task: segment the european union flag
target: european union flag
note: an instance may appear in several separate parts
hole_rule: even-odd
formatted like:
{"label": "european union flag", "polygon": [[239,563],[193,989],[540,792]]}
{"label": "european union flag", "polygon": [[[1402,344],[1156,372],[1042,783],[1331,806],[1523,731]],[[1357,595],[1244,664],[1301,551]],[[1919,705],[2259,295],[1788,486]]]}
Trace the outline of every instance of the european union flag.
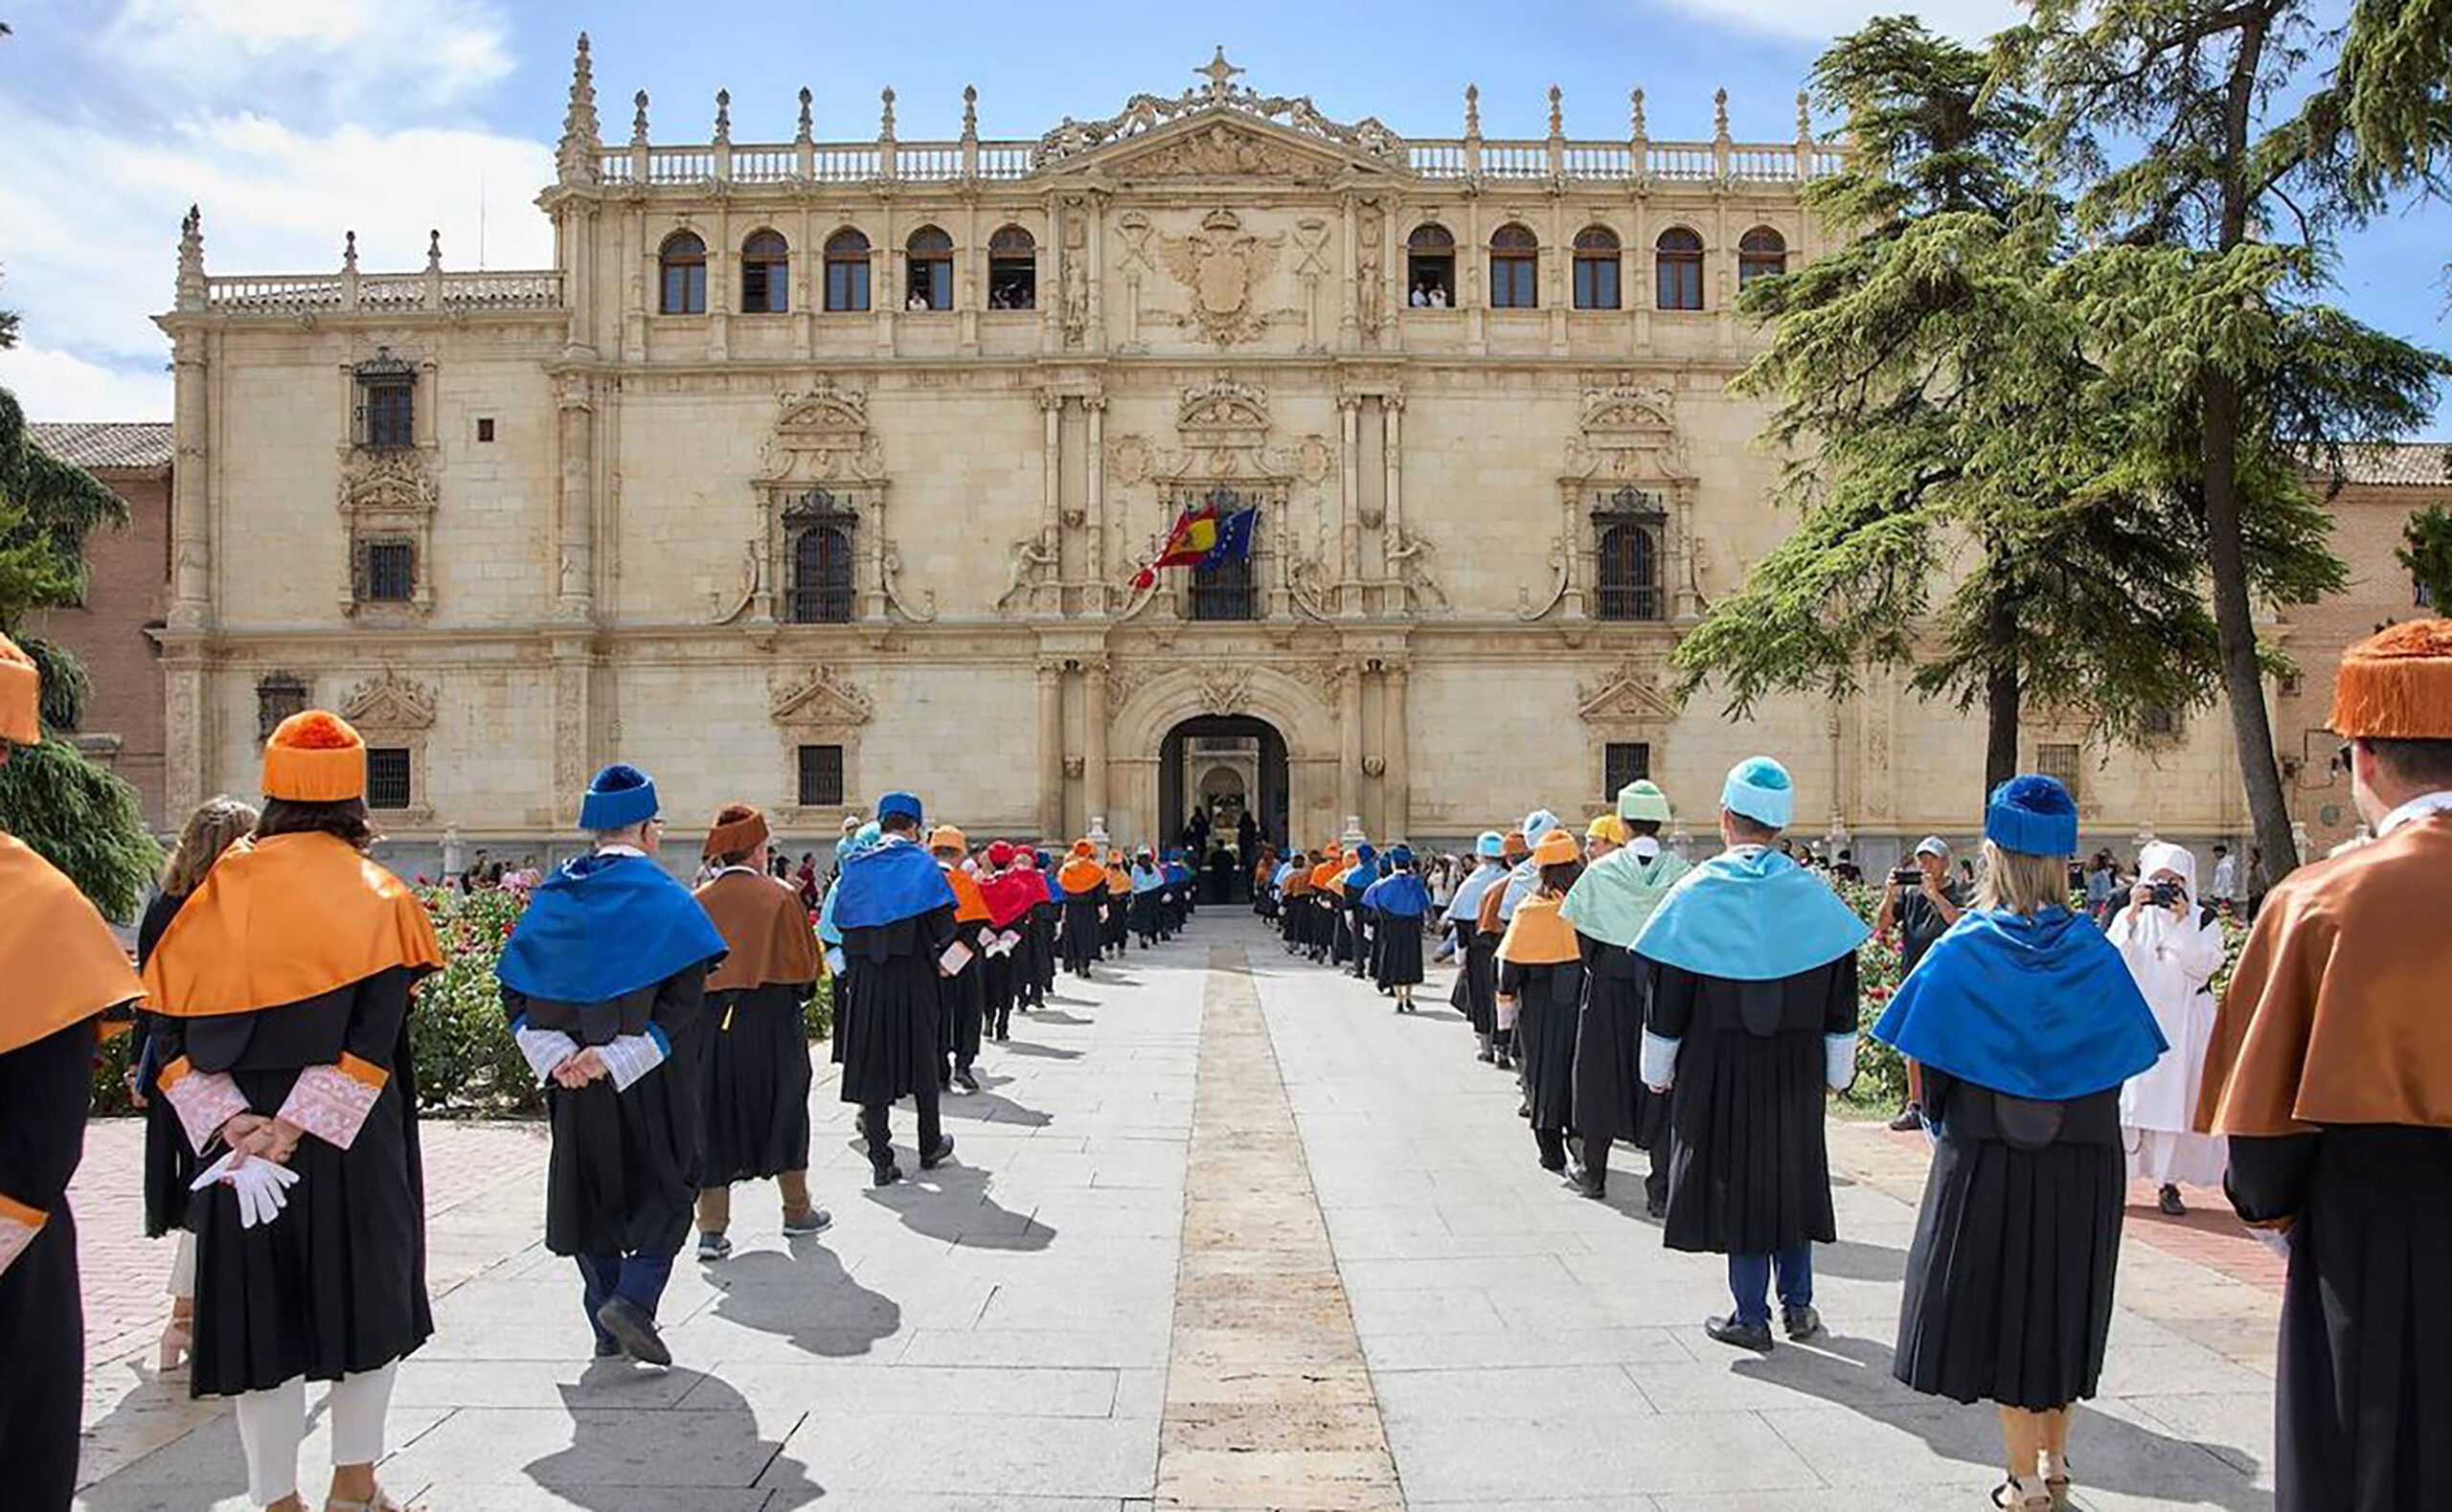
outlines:
{"label": "european union flag", "polygon": [[1253,533],[1258,511],[1256,507],[1243,508],[1222,516],[1217,521],[1215,541],[1199,564],[1203,568],[1215,568],[1223,564],[1247,560],[1251,553]]}

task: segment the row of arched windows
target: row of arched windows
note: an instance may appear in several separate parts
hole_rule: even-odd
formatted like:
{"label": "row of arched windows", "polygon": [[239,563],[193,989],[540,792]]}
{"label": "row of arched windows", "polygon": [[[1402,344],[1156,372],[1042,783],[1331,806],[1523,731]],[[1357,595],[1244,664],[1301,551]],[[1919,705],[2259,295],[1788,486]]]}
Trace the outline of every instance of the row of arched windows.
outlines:
{"label": "row of arched windows", "polygon": [[[739,306],[742,313],[783,313],[789,311],[789,246],[783,235],[763,228],[746,237],[740,249]],[[823,246],[823,307],[829,311],[864,311],[872,308],[872,243],[861,231],[846,227],[828,237]],[[914,231],[906,240],[904,306],[913,309],[945,310],[953,307],[953,239],[932,224]],[[707,312],[707,245],[697,234],[682,230],[667,237],[659,249],[660,312],[686,316]],[[988,243],[989,308],[1030,310],[1035,305],[1036,248],[1031,233],[1015,224],[995,231]]]}
{"label": "row of arched windows", "polygon": [[[1540,244],[1535,234],[1522,223],[1510,222],[1493,231],[1488,241],[1489,305],[1495,308],[1537,308]],[[1655,306],[1667,310],[1701,310],[1704,306],[1704,241],[1698,233],[1682,226],[1664,230],[1654,242]],[[1621,308],[1622,244],[1616,231],[1596,224],[1577,234],[1572,244],[1572,304],[1578,309]],[[1416,306],[1446,306],[1456,303],[1456,241],[1446,227],[1431,221],[1417,228],[1408,238],[1408,303]],[[1785,273],[1787,254],[1783,236],[1771,226],[1758,226],[1742,235],[1738,248],[1738,281],[1741,287],[1758,278]]]}

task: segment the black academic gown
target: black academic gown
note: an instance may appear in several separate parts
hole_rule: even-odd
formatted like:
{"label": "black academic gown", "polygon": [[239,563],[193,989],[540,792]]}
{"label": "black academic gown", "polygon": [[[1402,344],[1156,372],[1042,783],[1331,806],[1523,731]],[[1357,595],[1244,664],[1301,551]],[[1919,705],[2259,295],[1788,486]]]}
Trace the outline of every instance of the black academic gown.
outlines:
{"label": "black academic gown", "polygon": [[939,959],[955,938],[954,906],[949,903],[884,925],[842,929],[845,955],[857,962],[852,980],[853,1008],[845,1043],[840,1100],[863,1106],[884,1106],[924,1088],[932,1098],[938,1089],[941,1012]]}
{"label": "black academic gown", "polygon": [[90,1099],[96,1021],[87,1019],[0,1055],[0,1189],[47,1214],[34,1238],[0,1276],[0,1430],[8,1465],[8,1504],[37,1512],[66,1512],[77,1481],[84,1343],[76,1230],[65,1194],[79,1161]]}
{"label": "black academic gown", "polygon": [[1379,916],[1378,981],[1382,986],[1418,985],[1424,980],[1424,941],[1420,915],[1399,915],[1381,913]]}
{"label": "black academic gown", "polygon": [[1062,908],[1061,931],[1063,966],[1067,973],[1078,976],[1087,975],[1101,953],[1102,924],[1101,914],[1105,892],[1104,882],[1102,878],[1096,888],[1065,892]]}
{"label": "black academic gown", "polygon": [[511,1024],[563,1031],[583,1049],[604,1045],[623,1035],[661,1034],[668,1057],[624,1091],[607,1075],[572,1090],[549,1082],[545,1090],[552,1136],[548,1173],[546,1244],[551,1252],[570,1256],[676,1253],[689,1231],[697,1189],[704,1164],[704,1121],[692,1068],[702,1060],[698,1037],[707,1031],[704,984],[709,963],[698,961],[660,981],[603,1003],[577,1004],[528,996],[505,984],[501,992]]}
{"label": "black academic gown", "polygon": [[956,922],[956,937],[971,953],[971,959],[963,970],[950,977],[939,977],[940,1034],[939,1067],[941,1083],[948,1078],[954,1070],[972,1066],[979,1052],[989,1010],[988,988],[991,962],[986,952],[986,940],[992,932],[984,918]]}
{"label": "black academic gown", "polygon": [[1450,1004],[1464,1013],[1476,1036],[1487,1037],[1495,1030],[1495,950],[1499,937],[1483,935],[1473,917],[1460,916],[1450,924],[1456,943],[1454,954],[1458,971],[1450,994]]}
{"label": "black academic gown", "polygon": [[698,1178],[700,1186],[715,1187],[807,1168],[811,1135],[808,1100],[813,1078],[802,1009],[816,986],[814,982],[723,989],[705,993],[701,1027],[695,1035],[704,1148]]}
{"label": "black academic gown", "polygon": [[1581,1000],[1585,974],[1580,959],[1553,963],[1529,965],[1502,960],[1499,964],[1498,992],[1517,999],[1513,1042],[1523,1069],[1523,1083],[1534,1131],[1560,1136],[1573,1128],[1574,1063],[1578,1005]]}
{"label": "black academic gown", "polygon": [[2255,1223],[2295,1218],[2282,1314],[2277,1381],[2276,1512],[2391,1512],[2440,1505],[2452,1491],[2452,1129],[2391,1125],[2343,1125],[2299,1136],[2230,1138],[2227,1189],[2239,1215]]}
{"label": "black academic gown", "polygon": [[300,1376],[322,1382],[378,1369],[417,1350],[433,1330],[425,1276],[424,1206],[408,1012],[417,969],[396,966],[299,1003],[238,1014],[156,1019],[152,1029],[165,1065],[185,1055],[196,1072],[228,1072],[252,1111],[268,1116],[280,1110],[304,1069],[335,1064],[345,1052],[391,1072],[382,1091],[346,1152],[310,1134],[301,1139],[288,1163],[297,1176],[284,1211],[271,1223],[243,1229],[234,1190],[219,1185],[191,1198],[188,1217],[196,1233],[196,1278],[191,1394],[199,1397],[271,1388]]}
{"label": "black academic gown", "polygon": [[1922,1072],[1922,1107],[1936,1133],[1934,1151],[1906,1268],[1893,1372],[1916,1390],[1966,1403],[1987,1401],[2035,1411],[2055,1410],[2096,1394],[2111,1320],[2126,1182],[2117,1086],[2067,1102],[2046,1103],[2011,1098],[1927,1065]]}
{"label": "black academic gown", "polygon": [[[172,1107],[158,1093],[158,1077],[166,1063],[154,1030],[161,1017],[139,1007],[134,1016],[129,1060],[145,1096],[143,1166],[144,1231],[150,1238],[186,1227],[190,1186],[199,1167]],[[140,921],[137,937],[137,963],[141,972],[162,936],[186,900],[187,894],[159,893],[149,902]]]}
{"label": "black academic gown", "polygon": [[1575,1098],[1574,1127],[1586,1141],[1607,1140],[1649,1151],[1666,1123],[1669,1099],[1653,1095],[1641,1077],[1640,1061],[1651,966],[1627,948],[1609,945],[1578,931],[1578,939],[1586,966],[1586,990],[1578,1020],[1574,1077]]}
{"label": "black academic gown", "polygon": [[1669,1195],[1664,1243],[1684,1252],[1761,1254],[1837,1237],[1824,1133],[1827,1096],[1825,1035],[1854,1033],[1858,1013],[1855,954],[1851,951],[1832,961],[1782,979],[1752,982],[1697,974],[1655,962],[1646,1027],[1654,1034],[1681,1041],[1670,1103]]}

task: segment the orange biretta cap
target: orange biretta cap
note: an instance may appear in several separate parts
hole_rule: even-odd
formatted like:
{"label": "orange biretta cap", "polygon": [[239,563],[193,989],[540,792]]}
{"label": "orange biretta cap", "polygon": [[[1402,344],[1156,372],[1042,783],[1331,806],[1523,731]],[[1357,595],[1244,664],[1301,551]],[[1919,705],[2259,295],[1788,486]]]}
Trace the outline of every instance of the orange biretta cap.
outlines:
{"label": "orange biretta cap", "polygon": [[946,850],[967,852],[966,837],[962,830],[949,824],[941,824],[928,836],[927,846],[932,852]]}
{"label": "orange biretta cap", "polygon": [[2431,618],[2392,625],[2343,652],[2327,728],[2345,738],[2414,739],[2430,740],[2452,739],[2452,619]]}
{"label": "orange biretta cap", "polygon": [[1579,850],[1573,836],[1562,826],[1549,830],[1532,848],[1532,857],[1536,866],[1543,867],[1579,860]]}
{"label": "orange biretta cap", "polygon": [[39,743],[39,674],[34,662],[14,642],[0,634],[0,741],[28,745]]}
{"label": "orange biretta cap", "polygon": [[329,802],[362,798],[366,792],[367,759],[363,739],[346,720],[325,710],[307,710],[284,720],[267,742],[263,756],[261,789],[266,798],[296,801]]}

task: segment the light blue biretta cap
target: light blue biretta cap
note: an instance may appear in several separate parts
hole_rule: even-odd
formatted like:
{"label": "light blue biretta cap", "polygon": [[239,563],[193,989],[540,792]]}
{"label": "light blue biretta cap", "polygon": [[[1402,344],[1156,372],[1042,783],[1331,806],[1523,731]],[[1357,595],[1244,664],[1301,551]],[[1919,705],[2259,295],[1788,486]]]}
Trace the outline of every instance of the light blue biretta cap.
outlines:
{"label": "light blue biretta cap", "polygon": [[1724,784],[1720,802],[1725,809],[1777,829],[1785,829],[1793,819],[1794,800],[1793,784],[1789,773],[1778,760],[1759,755],[1743,760],[1731,770]]}
{"label": "light blue biretta cap", "polygon": [[1535,843],[1549,830],[1557,826],[1559,821],[1555,815],[1547,809],[1536,809],[1526,816],[1521,828],[1528,842]]}

